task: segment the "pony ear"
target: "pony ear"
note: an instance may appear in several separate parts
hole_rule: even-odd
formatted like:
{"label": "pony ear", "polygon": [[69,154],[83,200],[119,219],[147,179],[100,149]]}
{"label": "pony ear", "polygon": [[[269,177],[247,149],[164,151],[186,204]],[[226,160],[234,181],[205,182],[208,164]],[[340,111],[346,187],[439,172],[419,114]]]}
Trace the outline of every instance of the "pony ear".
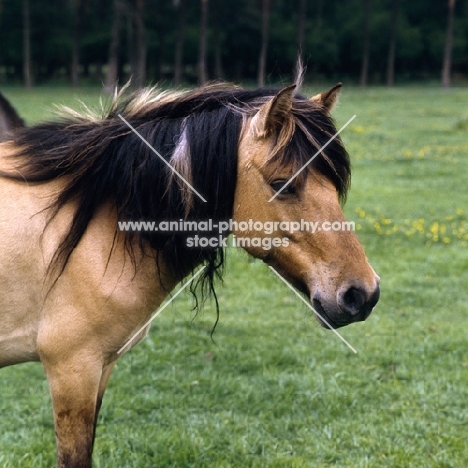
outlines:
{"label": "pony ear", "polygon": [[284,123],[292,108],[292,101],[293,95],[296,85],[291,85],[277,92],[276,96],[263,105],[255,115],[252,120],[250,126],[252,133],[258,138],[265,138],[273,134],[277,133]]}
{"label": "pony ear", "polygon": [[318,94],[314,96],[309,100],[316,102],[324,107],[329,112],[331,112],[335,106],[338,100],[342,85],[342,82],[338,83],[328,91]]}

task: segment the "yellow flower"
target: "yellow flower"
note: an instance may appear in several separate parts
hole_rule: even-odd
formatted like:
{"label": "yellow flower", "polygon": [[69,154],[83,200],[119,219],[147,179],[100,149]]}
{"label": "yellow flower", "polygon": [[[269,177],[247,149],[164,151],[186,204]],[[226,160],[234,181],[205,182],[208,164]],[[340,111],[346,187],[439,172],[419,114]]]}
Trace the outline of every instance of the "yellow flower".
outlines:
{"label": "yellow flower", "polygon": [[363,209],[359,208],[357,208],[356,210],[356,214],[357,213],[359,217],[364,218],[366,215],[365,211]]}
{"label": "yellow flower", "polygon": [[439,240],[439,223],[436,221],[431,225],[430,230],[430,231],[433,235],[432,239],[436,242]]}
{"label": "yellow flower", "polygon": [[423,234],[424,232],[424,219],[422,218],[412,222],[413,229],[414,227],[419,233]]}
{"label": "yellow flower", "polygon": [[424,158],[424,157],[429,150],[430,148],[427,146],[425,146],[421,148],[418,154],[418,155],[420,158]]}

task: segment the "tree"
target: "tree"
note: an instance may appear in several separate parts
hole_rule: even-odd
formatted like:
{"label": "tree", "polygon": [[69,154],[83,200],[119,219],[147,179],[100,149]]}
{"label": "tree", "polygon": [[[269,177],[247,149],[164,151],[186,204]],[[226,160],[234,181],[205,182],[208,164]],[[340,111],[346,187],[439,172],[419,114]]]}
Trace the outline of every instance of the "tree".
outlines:
{"label": "tree", "polygon": [[262,33],[261,46],[258,65],[258,86],[265,86],[265,77],[266,61],[268,49],[269,35],[269,29],[270,7],[270,0],[262,0]]}
{"label": "tree", "polygon": [[297,46],[297,61],[302,61],[303,49],[305,37],[307,16],[307,0],[299,0],[298,23]]}
{"label": "tree", "polygon": [[23,24],[23,75],[24,83],[26,88],[31,88],[32,84],[32,77],[31,54],[31,37],[30,14],[30,5],[29,0],[23,0],[22,4]]}
{"label": "tree", "polygon": [[144,0],[135,0],[130,16],[131,22],[130,40],[131,48],[129,52],[130,56],[131,82],[132,86],[137,87],[143,87],[146,81],[146,43],[144,19]]}
{"label": "tree", "polygon": [[221,37],[221,27],[222,23],[221,12],[221,6],[224,0],[216,0],[214,3],[215,8],[214,9],[215,16],[214,19],[214,49],[215,71],[215,77],[218,79],[223,79],[224,75],[222,60],[222,51],[223,45]]}
{"label": "tree", "polygon": [[[0,81],[22,81],[28,87],[37,82],[64,78],[66,72],[75,87],[82,76],[104,81],[104,90],[112,91],[121,73],[126,81],[131,76],[134,87],[145,84],[147,74],[152,81],[172,79],[178,86],[183,80],[204,82],[211,77],[238,81],[257,80],[263,86],[268,79],[270,60],[275,56],[275,80],[290,72],[300,55],[309,63],[309,77],[331,79],[341,75],[352,77],[365,86],[371,79],[392,85],[400,75],[410,79],[439,79],[442,86],[449,86],[456,56],[458,71],[468,76],[468,37],[468,1],[440,0],[429,9],[425,3],[399,0],[274,0],[102,0],[58,0],[54,2],[42,0],[0,0]],[[107,64],[102,76],[103,63]]]}
{"label": "tree", "polygon": [[104,87],[104,91],[110,94],[112,94],[117,86],[118,78],[119,58],[120,52],[120,35],[122,24],[123,7],[120,0],[113,0],[113,18],[111,28],[111,38],[109,47],[108,64]]}
{"label": "tree", "polygon": [[369,60],[370,52],[370,33],[371,11],[371,0],[363,0],[363,34],[362,57],[361,64],[360,81],[360,85],[364,87],[367,85],[368,79]]}
{"label": "tree", "polygon": [[392,0],[392,11],[390,33],[389,48],[388,52],[387,65],[387,86],[393,86],[395,81],[395,56],[397,36],[398,25],[399,5],[399,0]]}
{"label": "tree", "polygon": [[180,85],[182,81],[183,77],[183,49],[185,37],[186,9],[186,0],[173,0],[178,12],[177,19],[176,40],[175,49],[174,72],[174,82],[176,85]]}
{"label": "tree", "polygon": [[207,35],[208,13],[208,0],[201,0],[200,32],[199,52],[198,67],[198,81],[201,86],[206,83],[208,79],[207,64]]}
{"label": "tree", "polygon": [[[320,69],[321,64],[319,59],[320,55],[319,49],[322,49],[322,31],[324,20],[324,9],[323,0],[315,0],[314,4],[313,21],[313,25],[309,34],[308,34],[312,52],[312,61],[310,69],[312,77],[316,76]],[[322,62],[323,64],[323,57]]]}
{"label": "tree", "polygon": [[448,0],[447,22],[446,31],[444,51],[442,69],[442,86],[445,88],[449,88],[451,85],[452,52],[453,46],[453,35],[454,13],[455,8],[456,0]]}
{"label": "tree", "polygon": [[73,24],[72,52],[71,75],[72,86],[76,88],[79,84],[80,60],[80,48],[82,32],[82,21],[84,6],[83,0],[73,0],[72,6]]}

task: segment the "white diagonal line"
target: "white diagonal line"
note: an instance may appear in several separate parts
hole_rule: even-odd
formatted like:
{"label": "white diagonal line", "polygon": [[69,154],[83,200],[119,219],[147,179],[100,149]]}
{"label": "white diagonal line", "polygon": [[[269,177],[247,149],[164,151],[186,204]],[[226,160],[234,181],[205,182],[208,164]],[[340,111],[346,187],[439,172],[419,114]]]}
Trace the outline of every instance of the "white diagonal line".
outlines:
{"label": "white diagonal line", "polygon": [[174,167],[170,165],[152,145],[120,114],[118,114],[118,117],[138,136],[157,156],[188,186],[189,186],[192,190],[203,202],[207,202],[201,194],[181,175]]}
{"label": "white diagonal line", "polygon": [[200,275],[202,271],[207,267],[204,266],[190,279],[172,296],[170,300],[166,302],[163,306],[159,308],[155,314],[131,337],[116,353],[119,354],[133,341],[135,337],[145,329],[164,309],[193,281],[196,277]]}
{"label": "white diagonal line", "polygon": [[353,352],[357,354],[356,350],[349,342],[345,340],[341,334],[336,331],[312,306],[309,302],[304,299],[294,288],[291,284],[284,279],[273,267],[269,266],[270,269],[288,286],[288,288],[292,290],[297,296],[303,302],[328,326]]}
{"label": "white diagonal line", "polygon": [[356,118],[356,115],[355,115],[349,119],[348,122],[341,127],[339,131],[328,140],[307,162],[287,181],[268,201],[269,202],[273,201],[280,193],[283,189],[289,185],[319,154],[321,154],[326,147]]}

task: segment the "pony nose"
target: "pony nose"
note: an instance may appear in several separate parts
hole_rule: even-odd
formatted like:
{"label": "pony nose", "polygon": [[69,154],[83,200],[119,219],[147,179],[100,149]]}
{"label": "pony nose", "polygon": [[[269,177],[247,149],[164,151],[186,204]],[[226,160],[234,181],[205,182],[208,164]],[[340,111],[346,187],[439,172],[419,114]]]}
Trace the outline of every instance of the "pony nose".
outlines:
{"label": "pony nose", "polygon": [[338,304],[341,310],[348,316],[351,321],[363,321],[369,316],[380,297],[380,289],[378,285],[369,293],[365,288],[361,287],[352,286],[343,292],[338,294]]}

